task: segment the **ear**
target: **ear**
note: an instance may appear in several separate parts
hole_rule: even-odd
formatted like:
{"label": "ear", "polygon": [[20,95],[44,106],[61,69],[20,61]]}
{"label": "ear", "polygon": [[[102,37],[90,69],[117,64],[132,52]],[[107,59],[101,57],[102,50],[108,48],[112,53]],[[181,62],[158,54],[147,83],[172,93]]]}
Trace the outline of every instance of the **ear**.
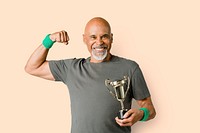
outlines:
{"label": "ear", "polygon": [[111,33],[111,43],[113,43],[113,33]]}
{"label": "ear", "polygon": [[82,35],[83,37],[83,41],[86,45],[86,38],[84,34]]}

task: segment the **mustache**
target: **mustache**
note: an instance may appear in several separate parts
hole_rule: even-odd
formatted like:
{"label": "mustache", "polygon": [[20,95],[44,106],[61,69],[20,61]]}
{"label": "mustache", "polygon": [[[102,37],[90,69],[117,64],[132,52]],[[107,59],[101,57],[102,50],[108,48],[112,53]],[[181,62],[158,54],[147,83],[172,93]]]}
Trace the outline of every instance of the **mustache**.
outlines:
{"label": "mustache", "polygon": [[94,49],[98,48],[102,48],[107,49],[109,47],[106,45],[100,45],[99,46],[95,46],[91,47]]}

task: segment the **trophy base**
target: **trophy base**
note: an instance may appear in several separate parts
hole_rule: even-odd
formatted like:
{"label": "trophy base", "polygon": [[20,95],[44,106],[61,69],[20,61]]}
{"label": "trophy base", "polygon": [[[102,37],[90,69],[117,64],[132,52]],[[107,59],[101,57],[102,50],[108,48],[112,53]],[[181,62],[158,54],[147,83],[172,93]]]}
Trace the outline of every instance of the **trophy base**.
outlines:
{"label": "trophy base", "polygon": [[118,118],[122,120],[123,119],[125,118],[123,117],[124,115],[128,110],[129,109],[123,109],[125,110],[120,110],[118,114]]}

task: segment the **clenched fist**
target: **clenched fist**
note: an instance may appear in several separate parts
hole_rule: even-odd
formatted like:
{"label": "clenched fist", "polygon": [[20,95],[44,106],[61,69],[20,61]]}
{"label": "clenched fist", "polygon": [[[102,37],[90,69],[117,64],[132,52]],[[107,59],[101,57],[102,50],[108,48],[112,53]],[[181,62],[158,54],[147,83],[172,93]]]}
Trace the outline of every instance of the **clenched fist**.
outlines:
{"label": "clenched fist", "polygon": [[62,30],[64,31],[56,32],[50,35],[50,39],[53,41],[66,44],[67,46],[69,39],[69,37],[66,31]]}

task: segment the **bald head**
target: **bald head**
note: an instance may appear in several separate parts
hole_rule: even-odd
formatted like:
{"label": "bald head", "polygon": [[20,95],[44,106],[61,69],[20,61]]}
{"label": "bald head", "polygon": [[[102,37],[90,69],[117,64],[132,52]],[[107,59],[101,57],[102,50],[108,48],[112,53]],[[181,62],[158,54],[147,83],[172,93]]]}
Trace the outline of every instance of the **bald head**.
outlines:
{"label": "bald head", "polygon": [[84,31],[85,35],[91,27],[102,27],[107,28],[109,33],[111,33],[111,28],[109,23],[103,18],[99,17],[94,17],[96,18],[93,18],[86,24],[85,29],[85,33]]}

